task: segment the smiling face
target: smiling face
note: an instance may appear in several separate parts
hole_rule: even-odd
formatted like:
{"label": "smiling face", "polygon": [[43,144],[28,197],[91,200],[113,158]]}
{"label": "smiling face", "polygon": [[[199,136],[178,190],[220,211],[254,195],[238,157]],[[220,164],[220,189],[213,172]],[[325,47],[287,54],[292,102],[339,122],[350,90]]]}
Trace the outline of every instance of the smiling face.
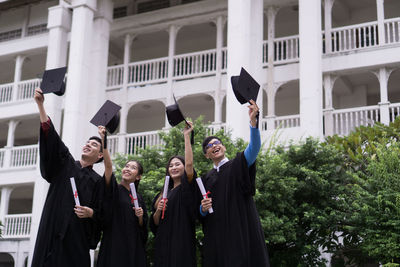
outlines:
{"label": "smiling face", "polygon": [[100,159],[104,156],[103,155],[101,151],[101,144],[97,141],[93,139],[89,139],[83,147],[82,150],[81,158],[84,159],[89,162],[95,163]]}
{"label": "smiling face", "polygon": [[205,157],[212,160],[214,163],[217,162],[221,161],[225,156],[226,147],[222,144],[220,140],[213,138],[215,139],[211,139],[205,149],[206,149]]}
{"label": "smiling face", "polygon": [[122,179],[126,181],[131,183],[132,182],[140,181],[141,177],[140,170],[140,168],[137,162],[133,161],[128,161],[122,170]]}
{"label": "smiling face", "polygon": [[168,172],[171,178],[173,179],[182,177],[184,173],[184,166],[183,162],[179,159],[177,158],[173,158],[170,162],[168,166]]}

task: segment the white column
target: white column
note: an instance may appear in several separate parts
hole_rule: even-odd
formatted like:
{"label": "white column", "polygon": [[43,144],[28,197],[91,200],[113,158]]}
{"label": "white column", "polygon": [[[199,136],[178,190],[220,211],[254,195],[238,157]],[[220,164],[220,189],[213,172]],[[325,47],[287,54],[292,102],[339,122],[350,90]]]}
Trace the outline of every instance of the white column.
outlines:
{"label": "white column", "polygon": [[299,0],[299,27],[300,49],[300,61],[299,65],[300,71],[300,123],[302,132],[305,136],[311,136],[319,138],[323,137],[322,112],[322,49],[321,26],[321,0]]}
{"label": "white column", "polygon": [[[240,0],[228,0],[228,58],[227,81],[227,94],[226,109],[227,127],[231,129],[233,138],[241,137],[249,141],[249,122],[247,105],[240,105],[234,95],[230,81],[231,76],[239,75],[242,66],[259,82],[262,74],[262,50],[263,28],[263,0],[244,1]],[[257,103],[262,103],[262,93],[260,90]]]}
{"label": "white column", "polygon": [[7,143],[5,147],[4,162],[4,167],[6,168],[10,167],[11,163],[11,158],[12,154],[11,151],[14,145],[15,135],[15,130],[17,126],[19,123],[19,121],[14,120],[10,120],[8,123],[8,128]]}
{"label": "white column", "polygon": [[332,52],[332,38],[331,34],[332,26],[332,8],[335,1],[336,0],[324,0],[325,4],[324,5],[324,14],[325,42],[325,52],[328,53]]}
{"label": "white column", "polygon": [[378,31],[379,45],[384,45],[386,42],[385,38],[384,19],[384,0],[376,0],[377,9],[377,13]]}
{"label": "white column", "polygon": [[[66,66],[67,61],[68,43],[68,35],[71,25],[71,13],[68,8],[62,5],[51,7],[49,9],[47,26],[49,30],[49,41],[47,49],[46,69],[52,69]],[[32,258],[42,211],[49,185],[41,176],[39,168],[37,168],[36,178],[34,188],[32,206],[32,217],[30,241],[30,248],[28,260],[28,266],[31,266],[31,262]],[[57,96],[53,94],[47,94],[45,102],[46,110],[47,114],[51,117],[52,122],[57,132],[60,133],[62,112],[62,101],[63,97]]]}
{"label": "white column", "polygon": [[93,24],[94,12],[96,9],[96,0],[73,0],[71,4],[73,10],[71,31],[70,46],[67,89],[66,87],[63,132],[63,140],[73,156],[77,159],[80,159],[81,148],[88,137],[90,130],[90,126],[87,117],[88,106],[91,105],[91,96],[88,95],[88,88],[92,86],[90,78],[92,74],[93,63],[91,55],[91,51],[93,34]]}
{"label": "white column", "polygon": [[213,123],[218,125],[221,124],[222,120],[222,97],[221,88],[222,66],[222,57],[223,37],[224,25],[225,21],[224,17],[220,16],[216,19],[215,23],[216,25],[216,80],[216,88],[214,100],[214,121]]}
{"label": "white column", "polygon": [[25,16],[23,21],[22,28],[21,36],[23,37],[27,36],[28,31],[29,19],[30,21],[31,6],[29,5],[28,4],[25,8]]}
{"label": "white column", "polygon": [[10,197],[12,190],[12,188],[8,187],[2,187],[1,190],[0,210],[0,220],[4,226],[4,223],[5,215],[7,215],[9,206]]}
{"label": "white column", "polygon": [[90,85],[87,89],[87,95],[90,100],[86,102],[87,111],[85,121],[82,122],[89,127],[89,131],[84,138],[88,138],[90,136],[98,136],[98,129],[93,125],[89,123],[89,122],[106,100],[106,92],[107,74],[108,58],[109,44],[110,26],[112,19],[113,5],[113,1],[107,0],[97,0],[97,11],[95,14],[93,25],[92,39],[90,49],[90,53],[91,59],[89,60],[92,65],[90,69]]}
{"label": "white column", "polygon": [[123,60],[124,68],[123,84],[121,90],[121,97],[122,101],[121,106],[120,123],[120,127],[118,145],[118,153],[125,153],[125,149],[126,143],[125,137],[127,133],[127,119],[129,110],[127,101],[128,99],[128,85],[129,65],[131,58],[131,46],[133,41],[136,36],[128,34],[125,36],[124,49],[124,56]]}
{"label": "white column", "polygon": [[275,127],[275,104],[276,86],[274,80],[274,58],[275,50],[274,46],[275,32],[275,28],[276,14],[278,13],[278,9],[274,7],[268,7],[267,11],[268,29],[268,38],[267,36],[268,44],[268,57],[267,80],[267,86],[266,90],[268,106],[267,115],[267,129],[272,131]]}
{"label": "white column", "polygon": [[387,125],[390,123],[389,107],[390,103],[388,99],[388,88],[387,88],[389,77],[392,71],[385,68],[381,68],[377,71],[373,73],[377,76],[378,80],[379,78],[380,90],[380,101],[378,104],[380,108],[380,122]]}
{"label": "white column", "polygon": [[[48,24],[47,26],[49,30],[49,41],[47,50],[46,69],[52,69],[66,66],[67,62],[68,42],[68,35],[71,25],[71,13],[66,6],[59,5],[49,8]],[[54,94],[47,94],[45,103],[46,107],[46,111],[51,118],[53,124],[58,133],[60,131],[61,126],[62,102],[62,97],[57,96]]]}
{"label": "white column", "polygon": [[[175,25],[170,25],[168,30],[169,36],[168,58],[168,73],[167,86],[166,105],[169,105],[173,103],[173,83],[174,63],[174,59],[176,47],[176,38],[180,27],[179,27]],[[170,126],[167,118],[165,114],[165,128],[169,128]]]}
{"label": "white column", "polygon": [[335,77],[329,74],[325,75],[324,76],[324,81],[325,101],[324,118],[325,134],[326,136],[330,136],[334,134],[334,130],[333,111],[334,111],[332,99],[333,95],[333,91],[332,91],[334,83],[337,77]]}
{"label": "white column", "polygon": [[23,63],[26,57],[22,55],[18,55],[15,59],[15,67],[14,78],[14,82],[12,94],[12,101],[16,101],[18,96],[18,84],[21,80]]}

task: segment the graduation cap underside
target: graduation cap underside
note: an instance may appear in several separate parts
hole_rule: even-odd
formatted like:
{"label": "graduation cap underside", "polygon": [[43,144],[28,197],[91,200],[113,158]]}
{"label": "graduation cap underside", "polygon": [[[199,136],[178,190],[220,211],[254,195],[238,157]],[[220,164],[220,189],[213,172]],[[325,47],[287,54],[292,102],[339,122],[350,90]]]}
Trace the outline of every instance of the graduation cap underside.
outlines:
{"label": "graduation cap underside", "polygon": [[187,122],[184,117],[174,96],[174,98],[175,104],[170,105],[166,107],[166,112],[168,120],[171,126],[175,126],[179,124],[180,122],[185,121],[187,124]]}
{"label": "graduation cap underside", "polygon": [[[169,122],[171,126],[175,126],[179,124],[180,122],[185,121],[186,124],[189,125],[181,111],[177,102],[175,96],[173,96],[174,98],[175,104],[170,105],[166,107],[166,111],[168,122]],[[191,134],[191,143],[193,146],[194,142],[194,131],[192,131]]]}
{"label": "graduation cap underside", "polygon": [[109,100],[107,100],[90,121],[93,124],[97,126],[101,125],[105,126],[107,130],[111,133],[112,133],[118,128],[119,122],[119,111],[121,108],[120,106]]}
{"label": "graduation cap underside", "polygon": [[231,78],[231,82],[234,93],[238,101],[242,104],[243,104],[252,100],[256,101],[257,99],[258,94],[260,86],[248,72],[243,68],[241,68],[241,71],[239,76],[232,76]]}
{"label": "graduation cap underside", "polygon": [[65,87],[64,78],[66,73],[67,67],[62,67],[60,68],[53,69],[49,70],[46,70],[43,75],[42,81],[40,87],[44,94],[49,93],[53,93],[59,96],[62,96],[65,92]]}

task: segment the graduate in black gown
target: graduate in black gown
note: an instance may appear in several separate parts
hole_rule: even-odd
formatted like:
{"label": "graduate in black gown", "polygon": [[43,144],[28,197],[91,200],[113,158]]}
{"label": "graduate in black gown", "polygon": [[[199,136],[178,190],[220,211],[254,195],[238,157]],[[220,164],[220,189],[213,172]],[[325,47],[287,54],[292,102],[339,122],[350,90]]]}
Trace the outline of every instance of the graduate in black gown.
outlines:
{"label": "graduate in black gown", "polygon": [[[180,156],[172,156],[168,162],[166,173],[170,178],[169,191],[168,189],[167,201],[162,200],[162,192],[155,196],[152,207],[152,214],[150,218],[150,227],[155,235],[154,252],[154,266],[173,267],[187,267],[196,266],[195,218],[197,209],[195,207],[194,184],[193,179],[195,175],[193,168],[193,155],[190,140],[190,134],[193,129],[193,124],[190,121],[184,130],[185,150],[185,160]],[[162,212],[165,204],[164,218],[162,220]]]}
{"label": "graduate in black gown", "polygon": [[[89,249],[95,249],[100,238],[99,209],[99,192],[102,178],[92,168],[93,164],[102,160],[101,143],[100,137],[91,137],[83,147],[80,161],[75,161],[68,149],[61,140],[44,108],[44,98],[41,88],[36,88],[34,97],[39,109],[41,122],[39,146],[41,175],[50,185],[42,213],[32,261],[32,267],[62,267],[79,266],[86,267],[90,266],[90,260]],[[76,207],[70,182],[71,177],[75,178],[76,185],[81,205]]]}
{"label": "graduate in black gown", "polygon": [[[255,191],[255,161],[261,145],[260,134],[257,126],[257,119],[258,107],[254,101],[250,99],[249,114],[251,127],[250,134],[250,143],[244,152],[239,152],[234,159],[230,160],[225,157],[225,148],[220,139],[214,136],[207,137],[203,143],[203,150],[205,157],[212,160],[214,164],[214,168],[201,178],[206,190],[211,192],[210,198],[203,199],[200,206],[201,220],[203,224],[204,239],[203,256],[203,266],[208,267],[212,266],[225,267],[241,266],[250,267],[262,267],[269,266],[269,260],[263,232],[253,198]],[[210,207],[214,208],[212,213],[207,212]]]}
{"label": "graduate in black gown", "polygon": [[[140,207],[137,209],[134,208],[134,199],[130,189],[130,183],[135,183],[136,189],[138,189],[140,179],[143,173],[143,166],[137,161],[128,161],[122,171],[122,179],[120,184],[118,184],[112,172],[112,162],[108,150],[104,148],[104,159],[105,169],[104,178],[105,182],[103,207],[102,211],[103,219],[103,233],[97,266],[101,267],[122,266],[142,267],[146,266],[146,259],[145,246],[147,239],[147,214],[145,204],[141,195],[137,193],[138,202]],[[99,132],[104,141],[105,128],[99,125]]]}

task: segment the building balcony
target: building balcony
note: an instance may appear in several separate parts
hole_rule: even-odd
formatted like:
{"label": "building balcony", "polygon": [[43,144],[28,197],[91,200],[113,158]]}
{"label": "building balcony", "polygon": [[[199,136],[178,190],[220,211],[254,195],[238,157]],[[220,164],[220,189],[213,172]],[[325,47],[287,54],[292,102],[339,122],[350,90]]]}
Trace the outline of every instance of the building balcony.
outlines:
{"label": "building balcony", "polygon": [[5,147],[5,148],[0,149],[0,168],[8,170],[30,168],[35,168],[38,161],[38,144],[22,146],[17,146],[9,148]]}
{"label": "building balcony", "polygon": [[2,238],[5,239],[19,239],[30,238],[32,215],[31,213],[27,214],[19,214],[5,215],[2,230]]}

